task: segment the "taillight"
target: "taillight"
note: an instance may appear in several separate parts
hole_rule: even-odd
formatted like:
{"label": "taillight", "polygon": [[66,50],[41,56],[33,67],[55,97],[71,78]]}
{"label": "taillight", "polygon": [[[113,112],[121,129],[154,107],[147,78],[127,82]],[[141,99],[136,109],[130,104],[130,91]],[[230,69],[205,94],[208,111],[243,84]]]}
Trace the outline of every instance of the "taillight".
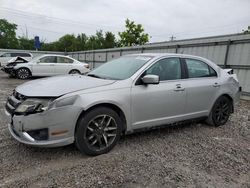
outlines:
{"label": "taillight", "polygon": [[84,67],[89,69],[89,65],[87,64],[85,65],[84,66]]}

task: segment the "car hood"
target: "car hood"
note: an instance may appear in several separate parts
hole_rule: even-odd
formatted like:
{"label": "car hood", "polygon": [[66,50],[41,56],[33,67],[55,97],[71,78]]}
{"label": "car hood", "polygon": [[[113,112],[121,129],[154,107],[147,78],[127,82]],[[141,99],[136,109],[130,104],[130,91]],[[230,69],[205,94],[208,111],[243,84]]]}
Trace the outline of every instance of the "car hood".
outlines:
{"label": "car hood", "polygon": [[108,80],[95,78],[87,76],[79,75],[67,75],[63,76],[58,76],[40,79],[35,80],[27,82],[21,85],[16,88],[16,91],[21,94],[30,97],[58,97],[63,95],[69,93],[81,90],[89,89],[111,84],[115,82],[114,80]]}

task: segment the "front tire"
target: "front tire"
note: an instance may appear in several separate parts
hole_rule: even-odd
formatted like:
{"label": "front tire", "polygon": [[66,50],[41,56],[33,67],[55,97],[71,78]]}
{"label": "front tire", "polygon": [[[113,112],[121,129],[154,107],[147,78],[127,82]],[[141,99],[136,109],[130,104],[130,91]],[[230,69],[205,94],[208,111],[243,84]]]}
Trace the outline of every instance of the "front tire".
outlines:
{"label": "front tire", "polygon": [[223,125],[227,122],[232,111],[232,102],[229,98],[225,96],[222,96],[218,98],[215,103],[206,122],[210,125],[218,127]]}
{"label": "front tire", "polygon": [[77,124],[75,135],[75,143],[77,148],[83,153],[94,156],[106,153],[110,151],[117,143],[120,138],[122,130],[122,122],[120,118],[117,113],[113,110],[109,108],[104,107],[100,107],[92,110],[81,116]]}
{"label": "front tire", "polygon": [[21,68],[17,70],[16,73],[17,78],[22,79],[27,79],[31,77],[31,73],[29,69],[25,68]]}

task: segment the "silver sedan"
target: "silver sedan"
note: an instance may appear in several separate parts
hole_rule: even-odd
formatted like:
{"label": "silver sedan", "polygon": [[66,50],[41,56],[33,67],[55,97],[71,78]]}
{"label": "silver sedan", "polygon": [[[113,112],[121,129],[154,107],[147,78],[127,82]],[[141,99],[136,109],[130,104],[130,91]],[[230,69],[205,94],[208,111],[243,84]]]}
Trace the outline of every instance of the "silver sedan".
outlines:
{"label": "silver sedan", "polygon": [[240,88],[236,75],[230,70],[221,68],[209,60],[200,57],[181,54],[135,54],[121,57],[106,63],[85,75],[71,75],[59,76],[31,81],[17,87],[6,103],[6,114],[9,120],[9,130],[12,136],[21,143],[37,146],[48,147],[60,146],[75,143],[79,150],[89,155],[98,155],[108,152],[115,146],[121,135],[144,129],[167,125],[188,120],[201,119],[214,126],[220,126],[226,123],[234,109],[234,105],[239,99]]}

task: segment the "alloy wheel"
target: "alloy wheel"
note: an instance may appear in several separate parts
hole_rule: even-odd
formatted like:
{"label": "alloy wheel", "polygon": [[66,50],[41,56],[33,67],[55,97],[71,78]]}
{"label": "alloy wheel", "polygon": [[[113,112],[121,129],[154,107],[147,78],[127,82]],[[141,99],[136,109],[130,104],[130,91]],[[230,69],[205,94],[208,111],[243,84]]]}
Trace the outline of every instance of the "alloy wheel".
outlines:
{"label": "alloy wheel", "polygon": [[214,121],[218,124],[222,125],[226,123],[230,115],[230,102],[229,104],[227,100],[220,100],[216,106],[214,110],[213,117]]}
{"label": "alloy wheel", "polygon": [[102,150],[110,146],[114,141],[117,135],[117,124],[114,118],[108,115],[99,115],[95,117],[88,123],[86,133],[85,138],[87,141],[88,146],[93,150],[98,151]]}
{"label": "alloy wheel", "polygon": [[30,74],[28,70],[26,69],[19,69],[17,73],[18,77],[18,78],[22,79],[26,79],[29,78]]}

